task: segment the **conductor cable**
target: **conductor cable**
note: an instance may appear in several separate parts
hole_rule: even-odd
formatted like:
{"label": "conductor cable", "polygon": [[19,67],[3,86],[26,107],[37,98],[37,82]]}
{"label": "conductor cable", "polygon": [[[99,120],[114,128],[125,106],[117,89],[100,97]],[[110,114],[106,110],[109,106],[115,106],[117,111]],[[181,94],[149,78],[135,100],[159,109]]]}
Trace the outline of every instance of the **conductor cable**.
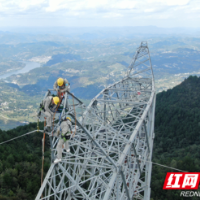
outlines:
{"label": "conductor cable", "polygon": [[20,136],[18,136],[9,140],[5,141],[1,143],[0,144],[1,145],[9,142],[17,139],[25,136],[31,134],[35,132],[44,132],[41,130],[35,130],[24,134]]}
{"label": "conductor cable", "polygon": [[182,172],[188,172],[186,171],[185,171],[175,168],[164,165],[150,161],[146,161],[141,159],[138,159],[138,160],[146,162],[151,163],[155,165],[161,166],[162,167],[171,169]]}

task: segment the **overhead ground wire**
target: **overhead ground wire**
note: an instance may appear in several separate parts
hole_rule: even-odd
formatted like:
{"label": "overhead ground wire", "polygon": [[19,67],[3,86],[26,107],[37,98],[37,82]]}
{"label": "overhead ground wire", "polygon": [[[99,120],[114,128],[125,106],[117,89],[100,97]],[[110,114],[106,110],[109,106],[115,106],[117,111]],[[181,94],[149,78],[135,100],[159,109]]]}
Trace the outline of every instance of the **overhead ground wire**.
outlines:
{"label": "overhead ground wire", "polygon": [[153,164],[167,168],[172,169],[177,171],[186,172],[188,171],[185,171],[175,168],[163,165],[160,165],[162,164],[152,162],[152,164]]}
{"label": "overhead ground wire", "polygon": [[[42,132],[44,131],[41,130],[35,130],[24,134],[20,136],[18,136],[9,140],[2,142],[0,144],[1,145],[12,141],[25,136],[31,134],[35,132],[39,132],[37,131]],[[182,172],[188,172],[186,171],[175,168],[164,165],[150,161],[146,161],[141,159],[137,159],[145,162],[151,163],[155,165],[156,165],[166,168],[171,169]],[[84,157],[83,159],[85,159]]]}
{"label": "overhead ground wire", "polygon": [[151,163],[155,165],[156,165],[167,168],[172,169],[177,171],[186,172],[188,171],[185,171],[175,168],[164,165],[150,161],[146,161],[141,159],[138,159],[138,160]]}
{"label": "overhead ground wire", "polygon": [[35,130],[24,134],[20,136],[18,136],[9,140],[5,141],[0,143],[0,145],[4,144],[17,139],[23,137],[32,133],[36,132],[40,131],[38,132],[44,132],[41,130]]}

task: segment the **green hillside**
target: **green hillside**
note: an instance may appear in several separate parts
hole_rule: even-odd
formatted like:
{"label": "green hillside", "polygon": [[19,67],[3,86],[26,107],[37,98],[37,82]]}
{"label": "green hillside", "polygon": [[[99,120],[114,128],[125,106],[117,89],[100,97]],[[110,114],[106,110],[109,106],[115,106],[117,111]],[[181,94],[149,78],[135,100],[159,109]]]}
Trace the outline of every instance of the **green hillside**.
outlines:
{"label": "green hillside", "polygon": [[[159,163],[163,164],[186,171],[191,172],[200,172],[200,111],[199,107],[200,97],[200,78],[195,76],[191,76],[177,86],[172,89],[162,92],[157,95],[156,108],[155,133],[154,147],[153,154],[153,161]],[[174,170],[167,169],[154,165],[153,168],[151,188],[153,189],[151,195],[154,200],[167,200],[172,199],[176,200],[181,199],[185,199],[184,197],[180,198],[180,191],[172,191],[174,190],[165,191],[162,189],[166,173]],[[199,199],[193,197],[192,199]]]}
{"label": "green hillside", "polygon": [[[41,181],[41,174],[42,152],[42,143],[41,141],[43,136],[41,132],[32,133],[32,134],[10,142],[5,144],[0,145],[0,200],[33,200],[35,197],[40,187]],[[13,138],[17,136],[22,135],[30,131],[36,130],[36,125],[37,124],[33,123],[25,126],[20,126],[15,129],[7,131],[0,131],[0,142]],[[49,167],[50,161],[50,153],[48,143],[48,136],[46,140],[44,172],[46,173]],[[40,124],[40,128],[43,128],[42,124]]]}

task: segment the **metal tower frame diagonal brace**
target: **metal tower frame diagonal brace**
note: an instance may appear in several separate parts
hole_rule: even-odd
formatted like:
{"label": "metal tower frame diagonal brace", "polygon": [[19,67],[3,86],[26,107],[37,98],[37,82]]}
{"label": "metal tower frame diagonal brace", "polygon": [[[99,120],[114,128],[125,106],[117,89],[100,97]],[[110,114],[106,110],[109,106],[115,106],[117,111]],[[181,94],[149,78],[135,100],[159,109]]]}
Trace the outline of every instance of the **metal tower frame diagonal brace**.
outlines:
{"label": "metal tower frame diagonal brace", "polygon": [[83,102],[78,99],[78,98],[68,91],[66,92],[73,97],[75,99],[81,104],[83,104]]}
{"label": "metal tower frame diagonal brace", "polygon": [[113,166],[117,169],[117,166],[113,160],[108,156],[104,150],[99,144],[100,143],[98,143],[94,140],[92,136],[81,124],[78,119],[75,119],[75,116],[74,115],[70,113],[69,115],[75,120],[76,120],[76,122],[79,127],[83,130],[92,141],[100,150],[106,157],[109,161],[110,162],[111,162]]}
{"label": "metal tower frame diagonal brace", "polygon": [[61,168],[63,172],[70,180],[71,181],[75,184],[77,189],[83,194],[84,194],[87,199],[89,199],[88,195],[87,195],[83,189],[79,186],[73,178],[65,169],[59,162],[58,164],[60,168],[60,170]]}
{"label": "metal tower frame diagonal brace", "polygon": [[140,176],[142,174],[139,162],[137,152],[136,154],[135,146],[133,144],[133,148],[135,155],[138,166],[140,172]]}
{"label": "metal tower frame diagonal brace", "polygon": [[[144,194],[144,198],[145,200],[148,199],[146,200],[150,199],[151,188],[150,187],[151,177],[152,167],[152,163],[150,162],[148,163],[147,164],[147,170],[145,175],[147,180],[146,190],[145,190]],[[154,132],[154,126],[152,126],[150,132],[151,130],[150,135],[151,133],[150,138],[150,146],[152,150],[153,148]],[[152,122],[154,125],[155,118],[155,114],[153,114],[152,118]],[[154,98],[153,103],[152,103],[155,110],[156,98]],[[152,157],[152,151],[150,151],[150,155],[149,159],[150,157],[149,161],[151,161]]]}
{"label": "metal tower frame diagonal brace", "polygon": [[[150,98],[149,102],[148,102],[146,107],[141,117],[141,119],[138,123],[131,136],[129,140],[129,141],[125,147],[123,152],[119,159],[118,164],[120,166],[122,165],[125,158],[129,150],[134,139],[136,134],[141,126],[146,115],[149,110],[152,103],[153,105],[153,101],[155,97],[155,91],[153,90],[151,95]],[[105,194],[104,199],[104,200],[108,200],[111,192],[111,190],[115,180],[116,180],[117,173],[113,173],[113,174],[110,181],[109,186]],[[154,105],[155,107],[155,104]]]}
{"label": "metal tower frame diagonal brace", "polygon": [[124,150],[120,158],[118,163],[119,163],[120,166],[123,162],[125,158],[125,157],[127,154],[134,139],[137,132],[141,126],[144,119],[153,101],[154,95],[155,95],[153,91],[152,93],[149,101],[147,104],[147,106],[144,111],[141,117],[141,119],[138,123],[130,138],[128,143],[124,149]]}
{"label": "metal tower frame diagonal brace", "polygon": [[50,176],[52,172],[55,165],[53,164],[51,164],[50,169],[49,169],[47,174],[45,178],[39,191],[35,199],[36,200],[40,200],[41,198],[39,197],[41,197],[45,187],[47,183],[48,179]]}
{"label": "metal tower frame diagonal brace", "polygon": [[124,174],[121,168],[121,165],[119,168],[119,171],[121,175],[123,182],[126,192],[128,199],[128,200],[132,200],[130,198],[129,192],[127,186],[126,180],[125,179]]}
{"label": "metal tower frame diagonal brace", "polygon": [[150,153],[149,139],[148,134],[147,136],[147,131],[145,121],[143,122],[144,126],[145,132],[147,143],[148,149]]}

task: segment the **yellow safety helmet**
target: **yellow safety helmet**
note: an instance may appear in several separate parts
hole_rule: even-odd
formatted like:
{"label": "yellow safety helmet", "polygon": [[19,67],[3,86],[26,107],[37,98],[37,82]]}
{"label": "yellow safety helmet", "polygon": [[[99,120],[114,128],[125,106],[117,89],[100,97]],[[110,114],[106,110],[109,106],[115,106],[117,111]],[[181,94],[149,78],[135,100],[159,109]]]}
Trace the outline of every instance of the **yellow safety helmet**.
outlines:
{"label": "yellow safety helmet", "polygon": [[66,119],[69,119],[67,120],[71,121],[71,118],[70,117],[66,117]]}
{"label": "yellow safety helmet", "polygon": [[58,78],[57,81],[58,86],[62,86],[64,82],[63,78]]}
{"label": "yellow safety helmet", "polygon": [[55,105],[56,104],[57,105],[60,101],[59,97],[53,97],[53,101]]}

